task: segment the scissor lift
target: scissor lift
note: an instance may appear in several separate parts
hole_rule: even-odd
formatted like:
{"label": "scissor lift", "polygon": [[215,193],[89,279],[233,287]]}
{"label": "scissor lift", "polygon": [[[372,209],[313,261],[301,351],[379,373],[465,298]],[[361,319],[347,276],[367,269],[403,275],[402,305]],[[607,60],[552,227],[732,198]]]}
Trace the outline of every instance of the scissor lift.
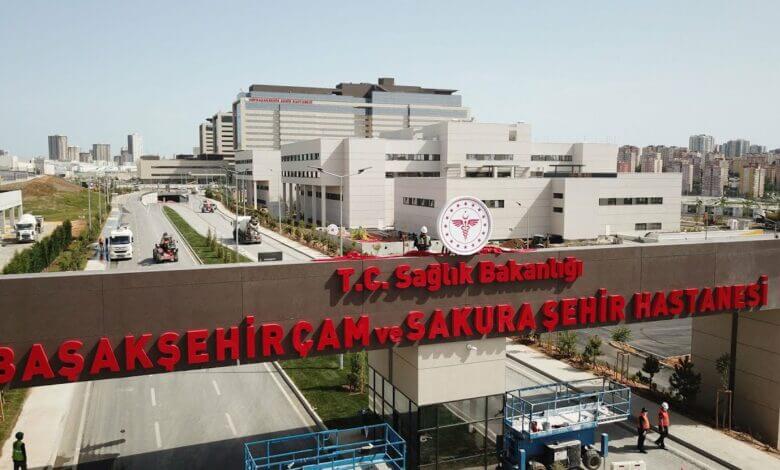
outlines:
{"label": "scissor lift", "polygon": [[310,470],[331,469],[343,470],[350,469],[382,469],[405,470],[406,442],[387,423],[342,430],[331,430],[283,437],[248,443],[244,445],[246,470],[277,470],[300,469]]}
{"label": "scissor lift", "polygon": [[578,381],[546,384],[519,389],[507,393],[504,414],[504,433],[502,463],[505,467],[518,468],[524,464],[531,470],[548,469],[554,462],[560,462],[569,468],[577,468],[580,463],[589,469],[597,469],[601,462],[601,457],[594,447],[596,429],[599,425],[626,420],[630,414],[631,389],[606,379],[588,379]]}

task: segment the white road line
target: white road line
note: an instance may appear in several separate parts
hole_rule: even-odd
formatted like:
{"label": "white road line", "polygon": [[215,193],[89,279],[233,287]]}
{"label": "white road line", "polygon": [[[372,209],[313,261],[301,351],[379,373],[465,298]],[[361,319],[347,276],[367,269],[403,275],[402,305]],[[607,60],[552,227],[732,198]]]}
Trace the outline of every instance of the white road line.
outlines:
{"label": "white road line", "polygon": [[160,431],[159,422],[155,421],[154,425],[156,442],[157,448],[162,448],[161,436]]}
{"label": "white road line", "polygon": [[215,391],[216,395],[220,396],[221,394],[220,390],[216,381],[214,380],[212,380],[212,384]]}
{"label": "white road line", "polygon": [[229,413],[225,412],[225,416],[229,427],[231,431],[234,436],[238,436],[238,434],[231,417]]}
{"label": "white road line", "polygon": [[270,367],[269,367],[268,363],[264,363],[264,366],[269,373],[279,389],[283,394],[294,410],[300,419],[302,423],[307,424],[310,420],[308,420],[304,417],[299,408],[301,406],[299,402],[294,401],[287,391],[285,387],[276,376],[276,371]]}
{"label": "white road line", "polygon": [[156,399],[155,391],[153,387],[151,389],[150,387],[151,402],[153,407],[155,407],[157,406]]}
{"label": "white road line", "polygon": [[77,433],[77,438],[74,453],[72,469],[76,470],[79,462],[85,424],[89,398],[91,393],[92,381],[87,382],[85,395],[81,413],[79,425]]}

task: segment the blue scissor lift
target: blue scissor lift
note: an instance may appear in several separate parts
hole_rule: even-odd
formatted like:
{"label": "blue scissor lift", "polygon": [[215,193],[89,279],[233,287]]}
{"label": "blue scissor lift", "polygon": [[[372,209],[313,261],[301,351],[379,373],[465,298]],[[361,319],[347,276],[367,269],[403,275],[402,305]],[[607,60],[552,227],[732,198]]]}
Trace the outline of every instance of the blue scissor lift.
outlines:
{"label": "blue scissor lift", "polygon": [[602,457],[593,446],[596,438],[596,430],[599,425],[626,420],[630,414],[630,404],[631,392],[629,388],[605,379],[587,379],[579,381],[554,383],[523,388],[506,393],[504,415],[504,434],[502,458],[502,467],[536,470],[548,469],[556,462],[562,463],[565,468],[579,468],[581,464],[588,469],[596,469],[600,467]]}
{"label": "blue scissor lift", "polygon": [[406,442],[387,423],[342,430],[330,430],[283,437],[244,444],[246,470],[272,470],[303,469],[307,470],[334,469],[342,470],[351,469],[384,469],[405,470]]}

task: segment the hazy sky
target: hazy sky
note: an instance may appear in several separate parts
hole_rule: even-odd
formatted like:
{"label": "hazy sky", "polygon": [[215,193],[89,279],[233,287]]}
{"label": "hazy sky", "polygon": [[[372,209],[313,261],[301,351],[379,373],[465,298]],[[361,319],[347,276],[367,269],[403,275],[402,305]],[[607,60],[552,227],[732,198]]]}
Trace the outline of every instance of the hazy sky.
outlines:
{"label": "hazy sky", "polygon": [[0,0],[0,147],[24,157],[47,154],[47,134],[67,134],[71,143],[86,148],[95,142],[108,142],[116,154],[130,132],[142,133],[146,153],[187,153],[197,144],[197,124],[218,110],[229,110],[236,93],[254,83],[331,86],[341,81],[375,81],[378,76],[395,76],[397,83],[458,89],[477,120],[497,122],[530,121],[536,140],[608,140],[614,143],[687,145],[689,134],[710,132],[718,142],[740,137],[774,148],[780,147],[780,1],[473,1],[231,1],[73,1]]}

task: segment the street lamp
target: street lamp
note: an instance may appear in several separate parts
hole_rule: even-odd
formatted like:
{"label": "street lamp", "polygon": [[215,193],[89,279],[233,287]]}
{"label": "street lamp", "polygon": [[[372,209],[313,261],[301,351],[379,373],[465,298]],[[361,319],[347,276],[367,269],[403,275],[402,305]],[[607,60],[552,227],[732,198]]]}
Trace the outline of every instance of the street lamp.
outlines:
{"label": "street lamp", "polygon": [[[282,186],[281,171],[277,173],[277,177],[279,185],[278,202],[277,204],[278,208],[278,217],[279,219],[278,224],[280,236],[282,233],[282,211],[281,207],[282,201]],[[270,198],[270,181],[269,183],[269,200]],[[269,169],[273,173],[273,169]]]}
{"label": "street lamp", "polygon": [[[334,173],[326,170],[321,167],[307,166],[320,172],[334,177],[339,178],[340,195],[339,214],[339,256],[343,256],[343,183],[343,179],[346,177],[360,175],[372,167],[367,167],[360,169],[355,173],[340,175]],[[322,196],[325,197],[324,193]]]}
{"label": "street lamp", "polygon": [[234,177],[235,197],[235,224],[233,232],[234,236],[234,242],[236,257],[237,260],[238,258],[239,249],[238,244],[238,219],[239,215],[238,198],[238,172],[226,166],[221,168],[226,172],[226,180],[228,173],[232,173]]}

